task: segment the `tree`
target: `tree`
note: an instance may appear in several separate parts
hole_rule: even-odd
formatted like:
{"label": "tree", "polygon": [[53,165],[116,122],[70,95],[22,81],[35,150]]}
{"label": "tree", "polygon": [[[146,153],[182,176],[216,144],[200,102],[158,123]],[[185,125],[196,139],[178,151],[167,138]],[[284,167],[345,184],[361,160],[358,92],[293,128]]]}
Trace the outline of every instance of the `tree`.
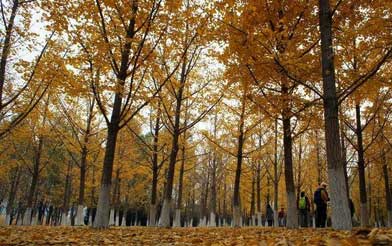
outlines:
{"label": "tree", "polygon": [[339,135],[338,108],[338,100],[336,90],[334,59],[332,41],[332,17],[329,0],[319,0],[320,35],[321,39],[323,86],[324,91],[323,93],[325,128],[326,147],[328,168],[328,177],[330,185],[330,190],[332,209],[332,224],[333,228],[338,229],[351,230],[352,226],[345,185],[346,185],[345,180],[343,166],[343,162],[341,159],[341,148]]}

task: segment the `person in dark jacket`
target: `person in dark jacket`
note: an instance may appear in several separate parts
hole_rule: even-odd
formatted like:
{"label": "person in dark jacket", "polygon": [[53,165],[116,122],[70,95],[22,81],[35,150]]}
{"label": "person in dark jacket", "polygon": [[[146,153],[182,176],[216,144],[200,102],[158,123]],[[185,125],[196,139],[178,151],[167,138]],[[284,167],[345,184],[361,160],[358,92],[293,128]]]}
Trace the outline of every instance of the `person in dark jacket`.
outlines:
{"label": "person in dark jacket", "polygon": [[329,201],[329,197],[326,189],[328,185],[324,182],[322,182],[317,190],[315,191],[314,196],[314,202],[316,205],[316,226],[317,228],[321,228],[325,227],[327,216],[327,202]]}
{"label": "person in dark jacket", "polygon": [[266,218],[268,225],[268,226],[272,226],[273,224],[274,217],[274,213],[270,205],[271,204],[267,204],[266,209]]}

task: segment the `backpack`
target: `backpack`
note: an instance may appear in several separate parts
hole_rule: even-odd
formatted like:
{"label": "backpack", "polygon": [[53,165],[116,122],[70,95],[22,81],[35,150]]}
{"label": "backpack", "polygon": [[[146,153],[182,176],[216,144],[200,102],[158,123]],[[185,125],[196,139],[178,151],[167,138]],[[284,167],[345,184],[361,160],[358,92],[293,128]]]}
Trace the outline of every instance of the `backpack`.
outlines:
{"label": "backpack", "polygon": [[320,189],[317,189],[314,193],[314,203],[318,205],[323,203],[323,201],[321,197],[321,190],[323,189],[318,188]]}
{"label": "backpack", "polygon": [[299,209],[306,209],[306,197],[304,196],[305,197],[300,197],[299,202]]}

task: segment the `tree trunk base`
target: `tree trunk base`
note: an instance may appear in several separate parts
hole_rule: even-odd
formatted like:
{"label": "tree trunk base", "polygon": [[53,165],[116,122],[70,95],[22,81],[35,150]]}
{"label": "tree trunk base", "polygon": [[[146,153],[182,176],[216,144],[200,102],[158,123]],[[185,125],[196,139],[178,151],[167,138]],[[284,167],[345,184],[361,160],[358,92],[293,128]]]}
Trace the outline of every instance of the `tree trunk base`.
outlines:
{"label": "tree trunk base", "polygon": [[109,222],[109,226],[114,226],[116,225],[115,221],[116,222],[115,210],[113,209],[110,210]]}
{"label": "tree trunk base", "polygon": [[204,216],[203,219],[202,217],[198,226],[199,227],[205,227],[207,222],[206,216],[205,218]]}
{"label": "tree trunk base", "polygon": [[257,226],[263,226],[262,223],[262,214],[263,213],[259,212],[257,214]]}
{"label": "tree trunk base", "polygon": [[83,207],[83,205],[78,205],[77,208],[77,212],[76,216],[75,225],[78,226],[84,225]]}
{"label": "tree trunk base", "polygon": [[351,213],[349,209],[346,189],[344,188],[346,184],[345,183],[344,171],[342,167],[339,167],[335,169],[328,169],[328,178],[330,186],[330,195],[332,211],[331,220],[332,218],[332,225],[333,229],[340,230],[351,230],[352,228]]}
{"label": "tree trunk base", "polygon": [[298,213],[296,203],[296,199],[295,192],[287,192],[287,212],[286,227],[291,229],[296,228],[298,228]]}
{"label": "tree trunk base", "polygon": [[161,227],[170,228],[170,215],[171,205],[171,201],[165,198],[163,204],[159,221],[159,225],[157,226]]}
{"label": "tree trunk base", "polygon": [[276,210],[272,211],[274,212],[273,218],[274,216],[274,222],[273,226],[276,227],[280,226],[279,225],[278,216],[278,211]]}
{"label": "tree trunk base", "polygon": [[126,225],[126,216],[124,215],[122,219],[121,226],[121,227],[125,227]]}
{"label": "tree trunk base", "polygon": [[176,209],[175,212],[175,217],[173,223],[173,227],[181,227],[181,211],[180,209]]}
{"label": "tree trunk base", "polygon": [[368,210],[367,203],[362,203],[360,204],[361,218],[361,227],[368,227],[369,225],[369,221]]}
{"label": "tree trunk base", "polygon": [[31,208],[27,208],[24,214],[22,222],[22,225],[31,225],[31,218],[32,210]]}
{"label": "tree trunk base", "polygon": [[93,226],[94,228],[101,229],[108,228],[109,224],[110,201],[110,195],[111,185],[109,184],[102,184],[101,187],[97,206],[97,210]]}
{"label": "tree trunk base", "polygon": [[65,226],[69,226],[70,225],[67,215],[67,213],[62,213],[61,221],[61,225]]}
{"label": "tree trunk base", "polygon": [[38,219],[38,215],[37,215],[33,217],[32,220],[32,224],[35,225],[40,225],[40,221]]}
{"label": "tree trunk base", "polygon": [[11,218],[10,214],[7,213],[5,219],[5,225],[11,225],[11,220],[10,222]]}
{"label": "tree trunk base", "polygon": [[242,218],[240,208],[239,206],[234,206],[233,209],[233,225],[231,226],[236,227],[241,227],[242,225]]}
{"label": "tree trunk base", "polygon": [[148,226],[156,226],[156,206],[154,204],[150,204],[149,215],[149,221]]}
{"label": "tree trunk base", "polygon": [[391,228],[392,226],[392,211],[390,210],[388,210],[387,213],[387,225],[385,225],[389,228]]}
{"label": "tree trunk base", "polygon": [[256,217],[257,216],[253,215],[251,217],[251,226],[256,226]]}
{"label": "tree trunk base", "polygon": [[209,227],[216,227],[216,217],[215,213],[211,212],[210,214]]}

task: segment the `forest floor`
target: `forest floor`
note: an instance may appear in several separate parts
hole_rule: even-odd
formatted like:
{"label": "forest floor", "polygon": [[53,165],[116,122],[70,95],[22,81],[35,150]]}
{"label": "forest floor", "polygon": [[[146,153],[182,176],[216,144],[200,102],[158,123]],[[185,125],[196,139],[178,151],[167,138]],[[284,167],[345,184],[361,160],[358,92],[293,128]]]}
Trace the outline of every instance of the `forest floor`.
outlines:
{"label": "forest floor", "polygon": [[343,231],[335,231],[331,229],[294,229],[253,227],[241,228],[181,228],[169,229],[138,227],[117,227],[104,230],[97,230],[86,227],[56,227],[34,226],[29,227],[17,226],[11,226],[9,227],[0,227],[0,245],[116,245],[217,245],[232,245],[267,246],[278,245],[282,246],[301,245],[324,245],[328,246],[369,245],[392,245],[392,230],[382,229],[355,229],[351,232]]}

